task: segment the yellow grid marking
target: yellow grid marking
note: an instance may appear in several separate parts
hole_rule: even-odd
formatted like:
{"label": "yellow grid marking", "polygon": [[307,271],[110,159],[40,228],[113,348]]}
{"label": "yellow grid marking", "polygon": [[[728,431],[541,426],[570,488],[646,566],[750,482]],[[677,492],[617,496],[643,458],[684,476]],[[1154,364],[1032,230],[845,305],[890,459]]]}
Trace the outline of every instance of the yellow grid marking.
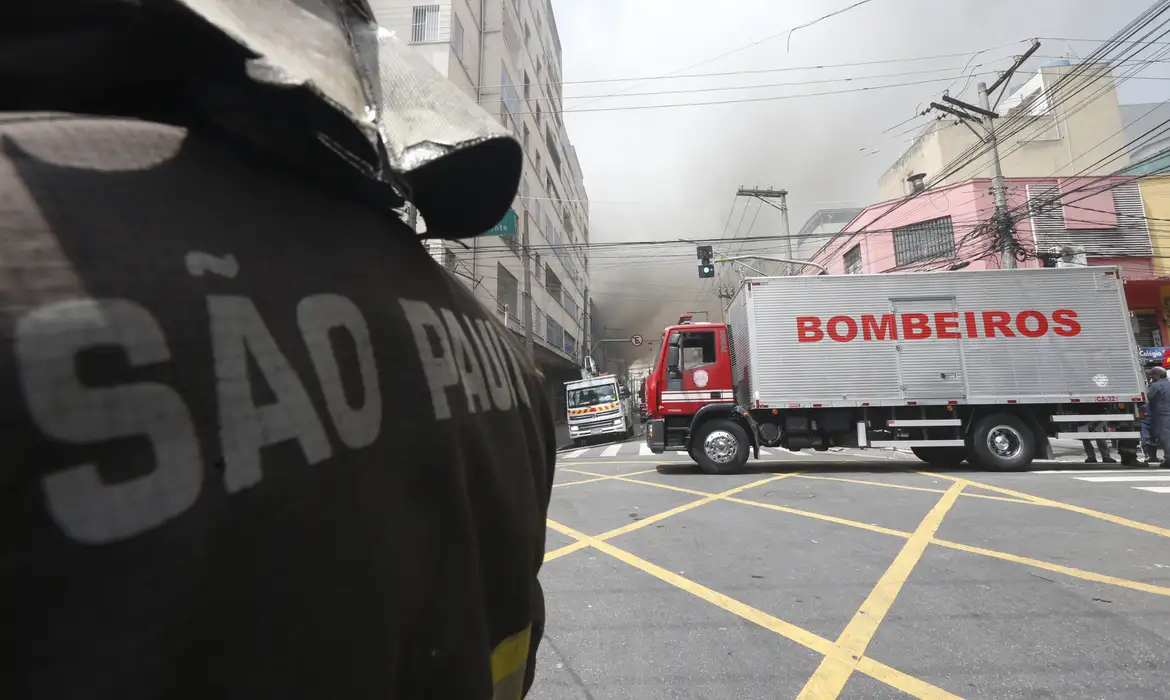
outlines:
{"label": "yellow grid marking", "polygon": [[[596,536],[595,539],[602,541],[637,530],[677,514],[693,509],[717,499],[726,497],[750,488],[791,476],[786,474],[773,476],[731,489],[720,494],[704,494],[704,498],[688,503],[606,532]],[[547,553],[544,558],[545,563],[586,547],[579,538],[577,542]],[[622,476],[609,477],[624,481]]]}
{"label": "yellow grid marking", "polygon": [[[941,494],[946,493],[946,489],[913,486],[865,480],[836,477],[815,476],[801,473],[798,478],[859,484],[913,491]],[[975,498],[1032,505],[1036,505],[1034,501],[1021,499],[964,492],[961,496]]]}
{"label": "yellow grid marking", "polygon": [[1025,565],[1084,580],[1112,585],[1162,596],[1170,596],[1170,588],[1106,575],[1021,556],[944,540],[934,539],[932,544],[944,547]]}
{"label": "yellow grid marking", "polygon": [[[548,527],[579,541],[714,605],[816,652],[839,661],[853,663],[853,659],[841,658],[843,652],[831,641],[654,564],[598,538],[589,536],[549,519]],[[897,670],[874,661],[862,659],[868,663],[857,663],[857,670],[914,697],[932,700],[959,700],[957,696]]]}
{"label": "yellow grid marking", "polygon": [[939,528],[945,516],[957,501],[964,487],[963,483],[955,483],[947,490],[928,514],[924,517],[839,637],[834,646],[842,653],[825,657],[798,696],[798,700],[835,700],[839,696],[901,590]]}
{"label": "yellow grid marking", "polygon": [[922,474],[969,485],[1018,498],[1025,499],[1036,505],[1048,506],[1082,514],[1119,525],[1148,532],[1165,537],[1170,537],[1170,529],[1132,520],[1119,516],[1037,496],[1005,488],[972,481],[968,479],[927,472],[921,472]]}
{"label": "yellow grid marking", "polygon": [[[999,551],[943,540],[933,539],[932,544],[1043,569],[1078,579],[1118,586],[1157,595],[1170,596],[1170,588],[1155,585],[1061,565]],[[613,476],[614,480],[623,481],[701,496],[715,500],[719,500],[786,513],[892,536],[910,538],[912,533],[847,519],[778,505],[707,492],[621,476]],[[576,543],[546,554],[545,561],[550,561],[549,557],[556,558],[583,548]],[[953,481],[962,481],[965,488],[968,480],[951,477],[945,477]],[[983,484],[969,484],[981,488]],[[934,475],[921,471],[925,475]]]}
{"label": "yellow grid marking", "polygon": [[[592,483],[600,481],[615,479],[621,476],[629,476],[638,475],[656,472],[656,468],[655,469],[642,470],[620,475],[595,475],[591,478],[580,480],[554,484],[552,488],[561,488],[581,484]],[[561,471],[575,473],[583,473],[570,469],[566,469],[562,468],[557,471]]]}

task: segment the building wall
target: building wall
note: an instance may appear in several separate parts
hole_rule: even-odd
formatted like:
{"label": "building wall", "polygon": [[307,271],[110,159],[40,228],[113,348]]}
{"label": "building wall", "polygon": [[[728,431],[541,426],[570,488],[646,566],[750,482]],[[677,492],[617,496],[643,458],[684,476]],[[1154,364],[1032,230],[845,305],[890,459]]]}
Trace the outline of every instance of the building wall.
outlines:
{"label": "building wall", "polygon": [[[561,48],[550,4],[544,0],[370,0],[379,24],[393,31],[512,132],[523,147],[525,156],[522,180],[514,206],[519,230],[514,240],[501,236],[482,236],[468,241],[469,251],[456,244],[432,242],[432,254],[468,283],[483,303],[503,314],[499,265],[518,282],[517,305],[508,304],[509,326],[522,335],[524,278],[520,244],[526,229],[531,249],[532,297],[536,343],[559,357],[576,362],[589,347],[585,321],[589,281],[586,244],[589,236],[588,201],[581,169],[561,117]],[[411,25],[414,6],[439,6],[439,39],[412,43]],[[577,341],[567,348],[548,343],[548,318],[561,326]],[[559,302],[545,283],[550,269],[574,303]],[[514,89],[515,100],[505,99],[508,84]]]}
{"label": "building wall", "polygon": [[1170,277],[1170,175],[1145,178],[1139,181],[1144,203],[1154,254],[1153,261],[1153,274],[1158,277]]}
{"label": "building wall", "polygon": [[[1000,267],[999,255],[984,256],[990,244],[990,235],[984,228],[994,213],[994,199],[990,193],[990,180],[977,179],[932,190],[910,200],[895,199],[868,208],[810,259],[829,268],[830,274],[844,274],[845,268],[844,255],[854,246],[860,244],[862,256],[862,273],[880,273],[898,270],[945,269],[949,262],[967,261],[970,269],[990,269]],[[954,256],[899,267],[896,257],[893,229],[950,216],[956,243]],[[1090,256],[1090,264],[1111,264],[1120,266],[1126,280],[1150,279],[1155,276],[1157,257],[1141,255],[1117,257]],[[1014,178],[1007,181],[1008,208],[1017,211],[1027,211],[1028,185],[1079,184],[1079,180],[1071,178]],[[1038,246],[1031,218],[1026,217],[1016,223],[1016,235],[1030,249]],[[1145,205],[1148,213],[1152,202],[1157,207],[1165,207],[1166,218],[1170,221],[1170,197],[1146,199]],[[1154,222],[1150,222],[1152,247],[1160,245],[1170,249],[1170,236],[1160,234],[1159,243],[1155,243]],[[1129,182],[1132,178],[1116,177],[1099,181],[1101,187]],[[1170,196],[1170,177],[1163,183],[1151,183],[1166,188],[1157,192]],[[1038,260],[1030,259],[1020,266],[1040,266]],[[1076,216],[1092,215],[1081,210],[1078,205]],[[816,274],[812,268],[806,268],[805,274]]]}
{"label": "building wall", "polygon": [[[1128,165],[1128,156],[1113,157],[1125,151],[1124,121],[1108,65],[1089,66],[1064,84],[1059,81],[1078,66],[1043,66],[1032,80],[1001,102],[997,127],[1005,132],[999,145],[1004,177],[1062,177],[1080,174],[1106,174],[1116,172]],[[952,162],[972,161],[937,183],[941,186],[992,176],[992,159],[989,153],[972,160],[965,155],[979,143],[971,129],[947,122],[936,122],[934,126],[918,138],[904,154],[879,179],[879,194],[884,199],[892,199],[910,193],[905,178],[910,174],[925,173],[930,183]],[[1035,92],[1038,101],[1020,105],[1020,97]],[[977,132],[982,126],[972,125]]]}

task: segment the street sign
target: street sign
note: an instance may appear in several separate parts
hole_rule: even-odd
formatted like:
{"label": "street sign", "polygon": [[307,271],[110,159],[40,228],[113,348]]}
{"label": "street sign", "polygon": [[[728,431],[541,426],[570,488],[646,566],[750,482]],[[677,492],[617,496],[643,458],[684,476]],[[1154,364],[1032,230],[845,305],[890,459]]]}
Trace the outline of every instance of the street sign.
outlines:
{"label": "street sign", "polygon": [[486,236],[507,235],[515,235],[517,232],[517,216],[514,210],[509,209],[501,221],[494,227],[482,235]]}
{"label": "street sign", "polygon": [[639,347],[642,346],[644,341],[642,336],[639,334],[633,334],[630,339],[631,344],[635,347]]}

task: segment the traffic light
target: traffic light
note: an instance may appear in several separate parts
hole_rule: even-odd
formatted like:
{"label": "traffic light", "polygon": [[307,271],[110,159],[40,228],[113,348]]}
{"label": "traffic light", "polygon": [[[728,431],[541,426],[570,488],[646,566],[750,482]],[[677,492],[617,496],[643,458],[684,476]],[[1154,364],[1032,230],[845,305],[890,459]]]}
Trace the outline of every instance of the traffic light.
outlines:
{"label": "traffic light", "polygon": [[712,247],[708,245],[701,245],[697,247],[697,256],[700,262],[698,268],[700,278],[713,278],[715,274],[714,266],[711,260],[712,254]]}

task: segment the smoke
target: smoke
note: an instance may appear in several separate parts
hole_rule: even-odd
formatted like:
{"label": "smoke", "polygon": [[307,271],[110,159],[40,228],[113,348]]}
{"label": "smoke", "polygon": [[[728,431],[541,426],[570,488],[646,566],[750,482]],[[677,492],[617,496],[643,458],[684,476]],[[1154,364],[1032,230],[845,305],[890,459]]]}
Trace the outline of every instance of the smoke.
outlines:
{"label": "smoke", "polygon": [[[757,201],[733,196],[739,186],[788,189],[792,233],[819,209],[870,205],[877,200],[877,180],[929,120],[912,118],[949,88],[951,96],[971,95],[975,81],[992,81],[1036,35],[1104,40],[1147,6],[1145,0],[1033,0],[1024,3],[995,0],[978,6],[925,0],[878,0],[794,34],[788,52],[784,35],[684,72],[689,73],[750,71],[988,51],[968,61],[969,56],[836,68],[632,82],[581,84],[572,81],[663,75],[776,34],[851,3],[843,0],[817,4],[792,0],[742,0],[719,11],[701,0],[553,0],[564,53],[565,122],[585,174],[592,244],[654,240],[662,244],[644,247],[595,247],[591,254],[591,292],[603,323],[616,338],[639,332],[652,341],[683,312],[699,310],[720,321],[723,308],[710,281],[698,279],[695,245],[666,243],[680,239],[725,239],[714,245],[718,253],[786,254],[783,240],[744,246],[736,237],[781,235],[781,213]],[[602,111],[571,111],[787,96],[802,97],[712,106]],[[1074,49],[1087,54],[1096,44],[1047,41],[1036,61]],[[993,73],[975,78],[911,84],[959,76],[965,70]],[[723,265],[719,282],[732,283],[739,273]],[[755,89],[712,90],[782,83],[804,83]],[[628,93],[691,90],[674,94],[630,96]],[[592,100],[580,96],[610,95],[623,89],[627,94]],[[650,352],[629,352],[629,361]]]}

